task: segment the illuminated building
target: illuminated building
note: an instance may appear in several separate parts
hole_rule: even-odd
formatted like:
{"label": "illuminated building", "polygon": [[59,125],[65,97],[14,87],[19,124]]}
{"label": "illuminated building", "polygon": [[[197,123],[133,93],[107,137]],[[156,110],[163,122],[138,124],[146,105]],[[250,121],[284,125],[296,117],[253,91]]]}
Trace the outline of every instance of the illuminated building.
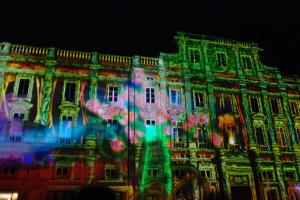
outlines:
{"label": "illuminated building", "polygon": [[177,32],[176,40],[179,48],[177,53],[161,53],[159,58],[137,56],[129,57],[103,54],[96,52],[84,52],[17,45],[4,42],[0,44],[1,127],[0,138],[0,198],[5,199],[19,197],[19,199],[72,199],[79,189],[89,184],[109,187],[116,191],[117,199],[271,199],[299,199],[300,134],[299,101],[299,79],[295,76],[283,76],[277,68],[262,65],[259,58],[260,49],[256,44]]}

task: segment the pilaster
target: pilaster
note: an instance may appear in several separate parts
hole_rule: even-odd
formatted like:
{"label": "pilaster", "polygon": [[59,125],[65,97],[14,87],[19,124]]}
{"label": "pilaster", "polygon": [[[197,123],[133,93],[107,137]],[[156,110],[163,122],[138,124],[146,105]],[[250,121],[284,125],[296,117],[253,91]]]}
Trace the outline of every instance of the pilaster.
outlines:
{"label": "pilaster", "polygon": [[44,83],[42,93],[42,103],[40,111],[40,123],[45,126],[48,126],[49,122],[49,113],[51,97],[53,84],[53,75],[57,61],[53,59],[55,59],[55,55],[56,49],[50,47],[48,55],[48,59],[45,61],[45,65],[47,68],[45,75]]}

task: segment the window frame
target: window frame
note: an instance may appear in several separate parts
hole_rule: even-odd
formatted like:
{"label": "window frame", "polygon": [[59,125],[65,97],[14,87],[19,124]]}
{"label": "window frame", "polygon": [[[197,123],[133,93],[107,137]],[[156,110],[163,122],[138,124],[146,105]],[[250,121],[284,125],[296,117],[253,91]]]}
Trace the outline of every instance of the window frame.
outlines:
{"label": "window frame", "polygon": [[[146,87],[145,90],[145,103],[148,104],[154,104],[156,103],[155,92],[155,87]],[[149,94],[149,97],[146,96]],[[148,91],[149,89],[149,93]]]}
{"label": "window frame", "polygon": [[[14,98],[23,98],[28,100],[31,101],[32,97],[32,93],[34,82],[34,78],[33,76],[23,75],[17,75],[15,84],[14,85]],[[18,93],[20,85],[20,82],[22,79],[29,80],[27,92],[27,95],[19,95]]]}
{"label": "window frame", "polygon": [[[204,91],[194,90],[193,91],[193,96],[194,104],[194,108],[202,108],[206,107],[205,97],[205,93]],[[199,105],[200,106],[195,105],[198,103],[196,103],[196,99],[200,99],[198,98],[196,98],[196,94],[200,94],[202,97],[202,103],[200,100]]]}
{"label": "window frame", "polygon": [[189,60],[192,62],[190,63],[196,64],[200,64],[201,62],[201,52],[199,48],[189,48],[189,52],[188,50],[189,56]]}
{"label": "window frame", "polygon": [[[65,102],[69,102],[77,104],[79,103],[79,92],[80,86],[79,81],[68,80],[64,80],[63,92],[62,97],[62,101]],[[67,84],[75,84],[74,98],[75,99],[71,101],[67,100],[66,96],[65,96],[67,88]]]}
{"label": "window frame", "polygon": [[[169,88],[169,98],[170,104],[171,106],[176,105],[181,106],[183,102],[182,101],[182,93],[180,88]],[[172,91],[176,91],[177,95],[176,94],[177,98],[176,96],[177,103],[175,102],[174,104],[172,101]]]}
{"label": "window frame", "polygon": [[[120,91],[121,89],[119,85],[109,84],[107,86],[107,98],[108,102],[113,103],[117,103],[119,101]],[[112,90],[110,89],[113,88]],[[116,92],[115,90],[116,88]]]}
{"label": "window frame", "polygon": [[[217,64],[218,66],[227,67],[228,65],[227,53],[223,51],[216,51],[216,56]],[[219,60],[219,56],[217,55],[224,55],[224,60],[223,59],[222,57],[221,59],[222,61],[225,61],[225,65],[224,66],[222,62],[220,65]]]}
{"label": "window frame", "polygon": [[[251,95],[250,97],[249,95],[249,102],[251,110],[252,113],[258,113],[262,112],[261,101],[260,97],[258,96]],[[255,112],[253,108],[251,99],[256,99],[257,105],[257,107],[258,111],[256,112],[256,110]]]}
{"label": "window frame", "polygon": [[[251,56],[247,55],[241,55],[241,60],[242,68],[248,70],[252,69],[253,65],[252,67],[253,63],[252,65],[252,60]],[[248,60],[250,64],[250,65],[249,67],[247,61],[246,63],[244,59],[248,59]]]}
{"label": "window frame", "polygon": [[[275,114],[281,114],[282,112],[280,97],[269,97],[269,101],[271,108],[272,113]],[[271,102],[276,102],[277,107],[278,111],[279,112],[275,112],[274,110],[273,103]]]}

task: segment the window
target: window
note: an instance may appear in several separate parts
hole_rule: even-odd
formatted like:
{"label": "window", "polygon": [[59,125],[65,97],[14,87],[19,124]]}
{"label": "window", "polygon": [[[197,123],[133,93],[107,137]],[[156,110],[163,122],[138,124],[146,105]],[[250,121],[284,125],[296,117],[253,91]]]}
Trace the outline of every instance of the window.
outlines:
{"label": "window", "polygon": [[178,178],[185,178],[186,176],[186,170],[182,169],[176,169],[174,172],[175,176]]}
{"label": "window", "polygon": [[112,125],[116,125],[118,121],[115,119],[107,119],[107,127],[111,127]]}
{"label": "window", "polygon": [[264,137],[263,128],[261,127],[257,127],[255,128],[256,136],[257,144],[260,145],[264,145],[262,146],[266,145]]}
{"label": "window", "polygon": [[246,69],[250,69],[252,64],[251,63],[251,58],[248,56],[243,56],[241,57],[242,61],[242,67]]}
{"label": "window", "polygon": [[155,103],[155,92],[154,88],[146,88],[146,103]]}
{"label": "window", "polygon": [[20,97],[27,97],[29,89],[29,87],[30,79],[26,79],[22,78],[19,80],[19,84],[17,96]]}
{"label": "window", "polygon": [[277,200],[278,198],[277,199],[278,194],[277,196],[277,190],[275,189],[270,189],[266,190],[266,198],[267,196],[266,200]]}
{"label": "window", "polygon": [[10,135],[10,142],[19,142],[21,141],[21,137],[23,133],[23,128],[24,124],[23,121],[25,117],[24,113],[14,113],[13,116],[9,131]]}
{"label": "window", "polygon": [[208,148],[209,143],[208,145],[209,139],[208,134],[207,125],[203,124],[202,126],[201,124],[201,127],[196,128],[196,133],[197,137],[196,142],[198,148]]}
{"label": "window", "polygon": [[62,144],[70,144],[71,142],[72,133],[73,125],[73,118],[70,116],[62,116],[62,118],[60,124],[59,141]]}
{"label": "window", "polygon": [[273,113],[278,114],[280,113],[278,102],[278,99],[276,98],[271,98],[270,101],[271,101],[271,105]]}
{"label": "window", "polygon": [[256,113],[259,112],[260,108],[259,110],[259,104],[258,97],[250,97],[251,108],[252,112]]}
{"label": "window", "polygon": [[295,171],[286,171],[284,172],[285,176],[285,179],[288,180],[295,180],[296,176],[295,178]]}
{"label": "window", "polygon": [[174,139],[174,142],[183,142],[182,133],[182,123],[179,121],[175,122],[174,122],[172,126],[172,135]]}
{"label": "window", "polygon": [[287,146],[285,133],[283,128],[276,128],[276,129],[278,136],[278,140],[280,145],[285,147],[286,146]]}
{"label": "window", "polygon": [[203,178],[210,179],[211,177],[211,171],[209,170],[200,170],[200,173]]}
{"label": "window", "polygon": [[174,105],[180,105],[181,103],[181,98],[180,91],[175,89],[171,89],[170,91],[171,95],[171,104]]}
{"label": "window", "polygon": [[159,169],[155,168],[153,169],[149,169],[147,170],[148,174],[148,176],[154,177],[158,177],[159,175],[159,171],[160,173]]}
{"label": "window", "polygon": [[190,52],[190,59],[192,63],[199,63],[200,61],[200,51],[197,49],[190,49],[189,54]]}
{"label": "window", "polygon": [[76,85],[76,83],[72,83],[68,82],[65,85],[65,94],[64,96],[66,101],[75,101]]}
{"label": "window", "polygon": [[58,178],[68,178],[70,174],[70,169],[67,167],[57,167],[56,170],[55,177]]}
{"label": "window", "polygon": [[8,176],[12,176],[16,175],[17,169],[17,167],[15,166],[8,165],[6,166],[0,166],[0,175]]}
{"label": "window", "polygon": [[194,105],[196,108],[200,107],[204,107],[204,101],[203,94],[200,92],[194,92]]}
{"label": "window", "polygon": [[292,115],[298,115],[298,113],[297,102],[295,101],[290,101],[290,108]]}
{"label": "window", "polygon": [[105,171],[105,178],[108,179],[117,179],[118,177],[117,170],[114,168],[106,168]]}
{"label": "window", "polygon": [[231,112],[234,110],[232,109],[231,96],[229,95],[224,95],[224,111],[227,112]]}
{"label": "window", "polygon": [[264,170],[263,172],[262,170],[262,179],[265,181],[270,181],[274,180],[273,171],[268,170]]}
{"label": "window", "polygon": [[217,53],[217,61],[219,66],[226,66],[226,57],[225,53]]}
{"label": "window", "polygon": [[295,127],[295,131],[298,142],[299,144],[300,142],[300,127]]}
{"label": "window", "polygon": [[117,86],[109,86],[108,95],[108,100],[111,102],[117,102],[118,100],[118,91],[119,93],[118,88]]}
{"label": "window", "polygon": [[153,80],[155,79],[151,76],[147,76],[147,80]]}

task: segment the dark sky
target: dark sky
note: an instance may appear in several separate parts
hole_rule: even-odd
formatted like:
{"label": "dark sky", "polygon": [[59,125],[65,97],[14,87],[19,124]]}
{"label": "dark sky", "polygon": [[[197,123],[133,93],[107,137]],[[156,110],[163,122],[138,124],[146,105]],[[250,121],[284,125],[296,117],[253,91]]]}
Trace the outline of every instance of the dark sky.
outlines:
{"label": "dark sky", "polygon": [[264,50],[261,54],[263,64],[271,66],[277,66],[285,73],[300,73],[300,67],[298,63],[300,42],[300,1],[251,0],[232,1],[228,0],[220,1],[205,1],[175,0],[171,1],[161,0],[145,0],[133,1],[126,0],[94,1],[88,0],[76,1],[42,0],[38,1],[12,0],[2,6],[1,11],[0,41],[5,41],[36,46],[54,47],[77,50],[98,51],[105,53],[125,55],[159,56],[159,52],[176,52],[177,48],[173,38],[177,31],[196,33],[258,43]]}

